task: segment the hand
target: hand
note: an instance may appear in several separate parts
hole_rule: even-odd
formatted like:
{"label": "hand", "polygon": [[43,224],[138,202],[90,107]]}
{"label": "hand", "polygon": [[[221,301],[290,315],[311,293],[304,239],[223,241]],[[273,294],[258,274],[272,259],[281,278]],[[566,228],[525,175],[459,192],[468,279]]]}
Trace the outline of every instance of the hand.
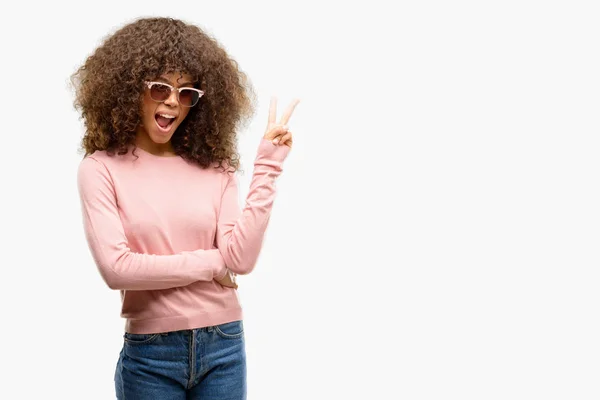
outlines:
{"label": "hand", "polygon": [[227,269],[227,272],[223,278],[219,279],[214,279],[218,282],[223,286],[233,288],[237,290],[238,286],[236,282],[236,274]]}
{"label": "hand", "polygon": [[284,113],[279,123],[276,123],[276,115],[277,101],[275,97],[271,97],[269,116],[267,128],[263,138],[273,142],[274,144],[279,145],[285,144],[291,148],[292,144],[292,133],[288,128],[287,124],[296,106],[300,100],[296,99],[290,104]]}

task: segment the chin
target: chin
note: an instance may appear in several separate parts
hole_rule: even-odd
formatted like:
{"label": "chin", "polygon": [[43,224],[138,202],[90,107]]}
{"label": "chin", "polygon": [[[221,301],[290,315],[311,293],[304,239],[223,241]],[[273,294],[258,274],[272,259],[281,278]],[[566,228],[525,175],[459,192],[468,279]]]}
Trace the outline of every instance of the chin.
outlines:
{"label": "chin", "polygon": [[149,135],[152,141],[158,144],[163,144],[168,143],[171,139],[176,130],[177,126],[172,126],[170,130],[167,132],[160,131],[160,130],[156,128],[152,130],[152,131]]}

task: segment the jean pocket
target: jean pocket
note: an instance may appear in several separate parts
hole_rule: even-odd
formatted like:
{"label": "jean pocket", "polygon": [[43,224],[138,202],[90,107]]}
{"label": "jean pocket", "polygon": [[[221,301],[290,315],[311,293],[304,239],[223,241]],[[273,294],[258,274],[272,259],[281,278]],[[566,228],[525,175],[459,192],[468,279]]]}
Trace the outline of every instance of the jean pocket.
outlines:
{"label": "jean pocket", "polygon": [[138,334],[128,333],[126,332],[123,337],[124,337],[125,342],[129,344],[147,344],[152,342],[161,335],[159,334],[161,333],[149,334]]}
{"label": "jean pocket", "polygon": [[231,339],[241,338],[244,332],[243,327],[243,323],[240,319],[240,321],[235,321],[222,324],[215,326],[215,330],[219,336],[224,338]]}

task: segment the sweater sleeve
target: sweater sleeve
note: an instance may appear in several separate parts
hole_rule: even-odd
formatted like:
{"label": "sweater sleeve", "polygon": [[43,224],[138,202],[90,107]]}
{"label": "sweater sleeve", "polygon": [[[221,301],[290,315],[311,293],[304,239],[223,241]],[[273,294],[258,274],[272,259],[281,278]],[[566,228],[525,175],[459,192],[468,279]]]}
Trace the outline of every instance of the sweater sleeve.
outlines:
{"label": "sweater sleeve", "polygon": [[238,183],[237,175],[230,174],[223,192],[218,219],[216,241],[227,266],[233,272],[240,275],[248,274],[253,270],[259,255],[276,193],[275,181],[282,171],[282,165],[290,149],[287,145],[276,145],[263,138],[260,143],[254,165],[254,170],[244,208],[242,210],[239,204]]}
{"label": "sweater sleeve", "polygon": [[77,177],[85,235],[93,258],[103,279],[111,289],[122,290],[147,290],[164,289],[188,285],[196,281],[211,281],[214,277],[225,275],[226,271],[224,260],[218,249],[190,251],[172,255],[158,255],[135,253],[130,250],[120,217],[113,183],[110,173],[104,164],[89,155],[83,159],[79,166]]}

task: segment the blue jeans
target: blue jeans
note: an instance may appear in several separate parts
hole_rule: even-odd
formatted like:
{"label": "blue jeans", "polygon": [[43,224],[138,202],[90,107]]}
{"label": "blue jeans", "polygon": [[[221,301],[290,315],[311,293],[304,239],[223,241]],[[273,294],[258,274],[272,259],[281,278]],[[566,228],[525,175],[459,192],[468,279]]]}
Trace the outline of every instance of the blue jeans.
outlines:
{"label": "blue jeans", "polygon": [[214,326],[165,333],[149,334],[136,334],[124,333],[124,343],[117,365],[115,375],[115,383],[117,399],[122,400],[239,400],[246,399],[246,360],[243,321],[235,321]]}

